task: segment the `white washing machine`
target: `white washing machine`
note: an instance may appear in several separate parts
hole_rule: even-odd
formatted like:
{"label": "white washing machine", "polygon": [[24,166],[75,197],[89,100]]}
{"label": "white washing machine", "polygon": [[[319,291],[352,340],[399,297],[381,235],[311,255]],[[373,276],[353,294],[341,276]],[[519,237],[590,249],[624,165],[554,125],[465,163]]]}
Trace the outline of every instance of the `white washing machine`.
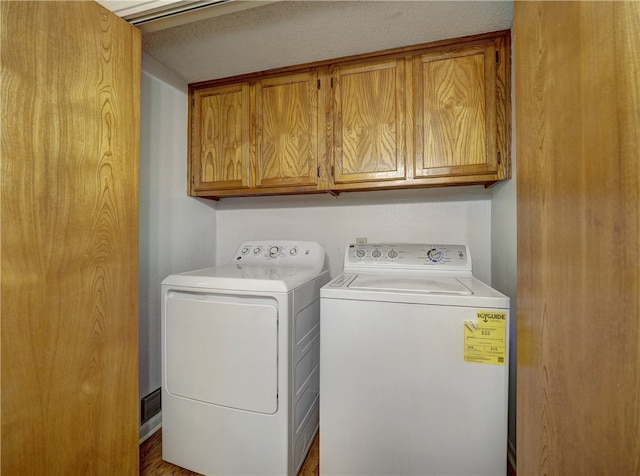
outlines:
{"label": "white washing machine", "polygon": [[230,264],[169,276],[162,282],[162,404],[163,460],[206,475],[296,475],[318,430],[319,408],[319,289],[329,281],[324,249],[319,243],[298,241],[254,241],[241,244]]}
{"label": "white washing machine", "polygon": [[507,419],[509,298],[473,277],[469,250],[465,245],[383,244],[349,245],[345,253],[344,272],[321,289],[320,426],[320,475],[451,475],[472,476],[505,474],[507,461]]}

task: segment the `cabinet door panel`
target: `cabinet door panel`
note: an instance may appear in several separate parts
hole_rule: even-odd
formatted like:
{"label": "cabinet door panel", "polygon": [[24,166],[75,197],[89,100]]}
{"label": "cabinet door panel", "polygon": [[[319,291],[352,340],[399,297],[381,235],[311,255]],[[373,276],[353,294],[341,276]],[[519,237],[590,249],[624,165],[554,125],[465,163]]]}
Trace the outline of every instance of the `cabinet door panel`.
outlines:
{"label": "cabinet door panel", "polygon": [[495,81],[495,51],[491,43],[452,51],[422,54],[414,59],[414,81],[416,138],[415,149],[416,158],[415,171],[416,178],[446,175],[470,175],[497,173],[495,109],[496,92]]}
{"label": "cabinet door panel", "polygon": [[250,99],[248,82],[226,86],[198,91],[194,94],[192,144],[192,166],[193,187],[194,191],[247,188],[250,184],[249,161],[249,107]]}
{"label": "cabinet door panel", "polygon": [[0,84],[0,219],[0,346],[1,350],[0,469],[1,475],[139,475],[139,458],[138,277],[141,32],[95,2],[0,2]]}
{"label": "cabinet door panel", "polygon": [[337,67],[333,70],[335,113],[334,140],[334,184],[404,179],[405,172],[405,59],[399,58],[365,64]]}
{"label": "cabinet door panel", "polygon": [[318,99],[317,72],[309,72],[271,78],[259,81],[255,86],[256,116],[256,142],[254,163],[256,178],[256,187],[298,187],[311,186],[315,188],[317,183],[318,149],[317,139],[318,135],[317,120]]}

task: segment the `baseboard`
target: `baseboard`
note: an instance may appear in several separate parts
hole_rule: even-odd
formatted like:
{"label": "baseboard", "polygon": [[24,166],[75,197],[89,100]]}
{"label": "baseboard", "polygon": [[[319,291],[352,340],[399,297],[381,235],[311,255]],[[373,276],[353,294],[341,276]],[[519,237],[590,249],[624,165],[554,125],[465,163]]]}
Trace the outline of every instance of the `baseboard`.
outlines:
{"label": "baseboard", "polygon": [[508,445],[507,461],[508,467],[508,476],[516,476],[516,451],[513,443],[509,440]]}
{"label": "baseboard", "polygon": [[140,438],[139,443],[141,444],[154,434],[157,431],[162,427],[162,411],[155,415],[146,422],[140,426],[140,430],[139,437]]}

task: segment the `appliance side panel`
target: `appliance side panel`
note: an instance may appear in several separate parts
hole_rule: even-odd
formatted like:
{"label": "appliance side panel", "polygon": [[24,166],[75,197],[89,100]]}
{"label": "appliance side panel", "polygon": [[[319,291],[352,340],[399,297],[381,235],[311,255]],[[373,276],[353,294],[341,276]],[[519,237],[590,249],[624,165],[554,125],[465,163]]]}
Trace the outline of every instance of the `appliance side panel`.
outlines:
{"label": "appliance side panel", "polygon": [[320,288],[329,281],[328,271],[324,271],[319,276],[293,292],[293,316],[290,347],[291,357],[290,376],[291,382],[290,393],[290,440],[292,446],[290,456],[290,469],[296,475],[302,465],[317,432],[319,423],[319,400],[320,396],[319,379],[320,329]]}

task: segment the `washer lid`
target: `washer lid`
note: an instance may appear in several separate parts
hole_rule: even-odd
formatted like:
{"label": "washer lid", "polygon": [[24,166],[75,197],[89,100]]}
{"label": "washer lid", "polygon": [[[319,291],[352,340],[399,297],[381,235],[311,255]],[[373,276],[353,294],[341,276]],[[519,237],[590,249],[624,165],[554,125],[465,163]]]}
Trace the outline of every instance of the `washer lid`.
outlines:
{"label": "washer lid", "polygon": [[373,291],[391,291],[414,292],[425,294],[435,293],[439,294],[458,295],[469,295],[473,292],[455,278],[415,276],[395,276],[391,277],[383,275],[357,275],[348,286],[349,289],[355,289]]}
{"label": "washer lid", "polygon": [[343,273],[322,287],[320,293],[321,299],[328,299],[362,301],[380,301],[404,303],[455,306],[496,308],[509,308],[509,298],[481,281],[474,277],[464,277],[434,276],[413,274],[399,275],[390,273],[386,275],[379,273],[368,274],[364,273],[357,274]]}

